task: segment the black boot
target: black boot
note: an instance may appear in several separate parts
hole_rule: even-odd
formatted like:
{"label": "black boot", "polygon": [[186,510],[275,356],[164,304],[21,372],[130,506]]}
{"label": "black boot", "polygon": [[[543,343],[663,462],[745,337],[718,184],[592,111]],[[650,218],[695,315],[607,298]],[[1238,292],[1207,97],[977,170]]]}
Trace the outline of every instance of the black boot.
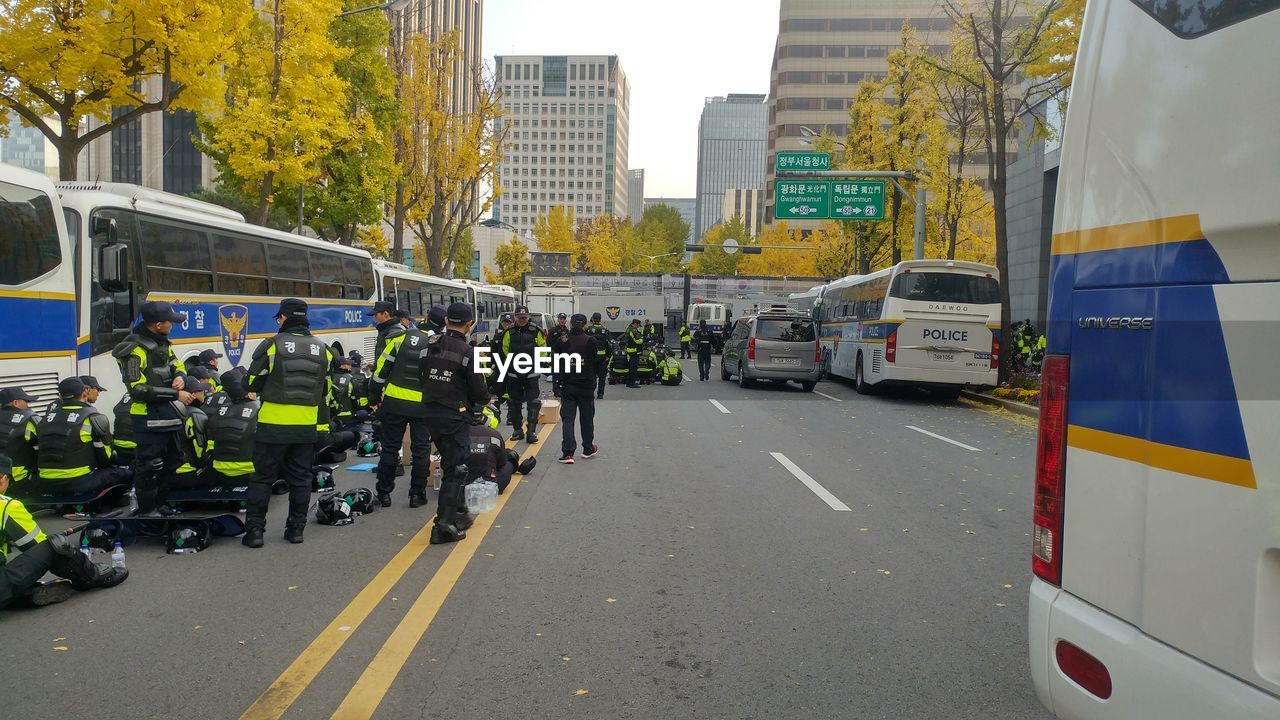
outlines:
{"label": "black boot", "polygon": [[390,494],[386,493],[379,492],[377,495],[377,499],[380,505],[384,508],[390,507],[392,503]]}
{"label": "black boot", "polygon": [[525,435],[525,439],[528,444],[536,444],[539,440],[536,430],[537,426],[531,423],[528,430],[527,434]]}
{"label": "black boot", "polygon": [[455,542],[466,538],[466,532],[455,524],[458,510],[464,507],[465,497],[464,484],[467,470],[465,466],[459,466],[447,471],[442,482],[438,509],[430,539],[430,544],[441,544]]}
{"label": "black boot", "polygon": [[425,492],[411,492],[409,495],[409,507],[412,508],[425,507],[428,503],[428,499]]}
{"label": "black boot", "polygon": [[242,545],[251,548],[261,548],[264,544],[264,533],[262,528],[248,527],[242,539]]}
{"label": "black boot", "polygon": [[287,524],[284,533],[284,539],[293,544],[300,544],[304,542],[303,536],[305,524]]}
{"label": "black boot", "polygon": [[64,580],[55,580],[57,581],[39,583],[27,591],[24,597],[27,603],[34,607],[42,607],[63,602],[70,598],[76,592],[71,583]]}
{"label": "black boot", "polygon": [[470,529],[474,522],[475,516],[469,512],[468,508],[463,507],[455,511],[453,525],[458,529],[462,531]]}

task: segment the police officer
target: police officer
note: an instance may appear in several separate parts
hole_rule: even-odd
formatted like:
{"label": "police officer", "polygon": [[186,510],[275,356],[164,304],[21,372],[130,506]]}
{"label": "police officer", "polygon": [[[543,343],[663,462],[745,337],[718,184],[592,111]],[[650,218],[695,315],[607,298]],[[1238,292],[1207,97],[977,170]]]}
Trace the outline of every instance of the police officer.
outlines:
{"label": "police officer", "polygon": [[445,329],[446,315],[446,309],[443,305],[438,304],[431,306],[426,319],[426,325],[422,328],[430,334],[442,333]]}
{"label": "police officer", "polygon": [[596,381],[597,346],[594,337],[585,333],[586,315],[574,314],[570,334],[558,336],[551,349],[559,356],[567,356],[567,362],[561,359],[560,366],[568,370],[562,373],[562,399],[560,411],[562,430],[561,456],[557,460],[563,464],[573,464],[577,447],[574,424],[576,416],[580,417],[584,458],[594,457],[600,449],[594,442],[594,398],[593,391]]}
{"label": "police officer", "polygon": [[112,408],[113,422],[113,439],[114,459],[117,464],[124,467],[131,467],[135,465],[137,443],[134,439],[133,428],[133,421],[131,415],[132,399],[127,390]]}
{"label": "police officer", "polygon": [[600,312],[594,312],[591,317],[591,324],[586,328],[585,332],[596,340],[597,353],[595,369],[597,374],[596,383],[596,399],[603,399],[608,374],[610,358],[612,351],[612,345],[609,331],[602,325]]}
{"label": "police officer", "polygon": [[118,362],[126,389],[131,399],[130,414],[135,444],[134,477],[139,513],[171,515],[177,512],[168,506],[167,498],[174,474],[181,462],[178,436],[182,428],[182,419],[172,403],[190,404],[192,398],[182,387],[181,373],[168,337],[174,322],[182,322],[185,318],[164,301],[149,301],[142,304],[140,310],[141,320],[127,337],[111,351]]}
{"label": "police officer", "polygon": [[[70,497],[93,493],[108,487],[129,482],[131,470],[114,465],[109,419],[88,401],[90,391],[78,377],[68,377],[58,384],[59,402],[49,408],[37,429],[37,463],[40,477],[38,487],[40,493],[60,497]],[[23,494],[29,496],[35,488],[23,487]]]}
{"label": "police officer", "polygon": [[377,359],[371,391],[375,404],[380,404],[381,434],[381,454],[377,469],[376,494],[383,508],[390,506],[400,454],[407,428],[410,438],[410,453],[412,464],[410,474],[409,507],[416,508],[427,504],[426,488],[430,477],[431,436],[427,425],[423,394],[418,373],[418,361],[431,335],[419,328],[411,328],[387,341],[383,354]]}
{"label": "police officer", "polygon": [[90,404],[96,404],[100,396],[100,392],[105,392],[106,388],[101,385],[94,376],[88,375],[78,376],[85,387],[85,393],[83,399]]}
{"label": "police officer", "polygon": [[706,319],[699,321],[699,329],[693,333],[693,340],[698,358],[699,378],[701,382],[709,380],[714,342],[714,333],[707,326]]}
{"label": "police officer", "polygon": [[[13,474],[12,459],[0,454],[0,610],[18,598],[24,598],[33,605],[41,606],[63,601],[75,590],[114,587],[128,578],[128,570],[93,563],[87,556],[60,539],[56,541],[45,534],[21,501],[9,495]],[[47,572],[71,580],[70,584],[59,582],[41,585],[39,581]]]}
{"label": "police officer", "polygon": [[[497,396],[497,402],[496,406],[499,419],[501,421],[501,410],[503,403],[508,405],[508,416],[507,425],[513,425],[509,403],[509,397],[503,383],[498,382],[498,373],[492,369],[492,362],[490,364],[491,370],[486,382],[491,395]],[[500,316],[499,328],[489,343],[491,357],[496,357],[501,354],[502,339],[506,331],[514,325],[514,316],[510,313],[504,313]]]}
{"label": "police officer", "polygon": [[208,417],[202,407],[210,390],[209,384],[193,375],[184,377],[184,390],[191,394],[193,399],[190,405],[179,407],[184,416],[183,430],[180,439],[180,446],[182,461],[175,474],[174,486],[181,489],[191,489],[199,487],[204,483],[201,473],[205,464],[205,456],[208,438],[207,433]]}
{"label": "police officer", "polygon": [[[507,373],[506,384],[511,406],[509,412],[514,428],[511,440],[527,440],[530,445],[539,441],[536,431],[541,406],[538,374],[531,370],[526,373],[516,372],[514,361]],[[531,324],[527,306],[517,304],[514,316],[515,324],[502,334],[500,353],[503,357],[516,358],[527,357],[531,368],[536,361],[536,348],[547,347],[546,338],[542,330]],[[527,410],[528,417],[527,435],[522,412]]]}
{"label": "police officer", "polygon": [[7,454],[12,461],[12,479],[14,483],[20,483],[30,477],[37,470],[37,424],[39,419],[29,407],[29,403],[38,399],[24,392],[21,387],[11,387],[0,390],[0,432],[4,432],[4,443],[0,448],[0,453]]}
{"label": "police officer", "polygon": [[229,371],[221,376],[222,386],[230,402],[211,409],[206,427],[208,456],[211,462],[207,474],[207,484],[214,487],[239,485],[248,482],[254,471],[254,441],[260,404],[245,387],[243,372]]}
{"label": "police officer", "polygon": [[218,371],[218,360],[224,356],[211,349],[206,349],[198,354],[190,356],[185,362],[185,371],[189,374],[198,367],[202,367],[207,369],[211,375],[215,375]]}
{"label": "police officer", "polygon": [[639,371],[640,353],[646,342],[638,319],[633,319],[630,323],[625,337],[626,351],[628,358],[628,366],[627,388],[639,388]]}
{"label": "police officer", "polygon": [[678,333],[681,353],[680,358],[685,359],[692,357],[691,352],[691,346],[692,334],[686,322],[682,321]]}
{"label": "police officer", "polygon": [[[548,332],[548,344],[554,349],[559,339],[563,337],[567,337],[569,333],[568,322],[568,316],[561,311],[557,316],[556,324]],[[553,396],[557,398],[561,398],[561,386],[560,379],[553,375],[552,380],[552,386]]]}
{"label": "police officer", "polygon": [[458,302],[448,306],[446,333],[430,337],[427,351],[421,355],[419,369],[429,428],[441,457],[442,477],[438,509],[430,540],[432,544],[454,542],[465,538],[465,530],[457,526],[460,515],[466,525],[464,491],[469,451],[470,408],[487,404],[489,398],[482,375],[474,370],[472,349],[467,342],[467,335],[473,326],[474,314],[470,305]]}
{"label": "police officer", "polygon": [[[530,457],[522,460],[516,452],[507,448],[498,430],[499,422],[495,411],[491,404],[478,412],[473,411],[469,433],[469,453],[467,461],[467,483],[479,479],[486,479],[497,483],[499,495],[509,486],[514,473],[528,474],[536,464],[536,458]],[[459,523],[468,524],[470,516],[458,517]],[[459,529],[468,529],[459,524]]]}
{"label": "police officer", "polygon": [[400,323],[393,303],[386,301],[377,301],[372,309],[366,312],[366,316],[372,316],[376,324],[377,337],[373,359],[374,363],[381,357],[387,343],[391,337],[404,333],[404,328]]}
{"label": "police officer", "polygon": [[261,342],[253,354],[247,377],[248,390],[259,393],[262,403],[258,416],[253,458],[255,471],[249,489],[244,546],[261,548],[272,485],[282,475],[289,487],[289,508],[284,537],[291,543],[301,543],[306,522],[320,406],[328,394],[328,371],[332,361],[330,348],[310,334],[307,303],[299,299],[289,298],[281,301],[276,316],[281,328],[276,335]]}

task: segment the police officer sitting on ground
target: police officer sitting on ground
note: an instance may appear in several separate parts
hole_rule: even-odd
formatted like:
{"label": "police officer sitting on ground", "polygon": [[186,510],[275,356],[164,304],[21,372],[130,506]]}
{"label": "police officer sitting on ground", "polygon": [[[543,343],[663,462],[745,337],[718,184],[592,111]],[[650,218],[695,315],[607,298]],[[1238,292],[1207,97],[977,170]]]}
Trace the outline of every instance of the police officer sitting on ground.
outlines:
{"label": "police officer sitting on ground", "polygon": [[21,488],[23,495],[29,497],[40,495],[62,498],[93,494],[111,486],[128,483],[132,474],[130,469],[117,466],[112,462],[112,442],[109,419],[88,401],[90,394],[96,397],[96,389],[87,388],[79,377],[69,377],[58,383],[59,401],[48,409],[37,430],[39,480],[33,486]]}
{"label": "police officer sitting on ground", "polygon": [[183,422],[172,402],[189,404],[192,396],[183,389],[182,375],[168,337],[174,322],[183,322],[184,316],[173,311],[168,302],[150,300],[140,306],[141,321],[112,352],[120,367],[123,382],[132,401],[130,412],[134,441],[137,445],[133,470],[139,513],[144,514],[172,515],[177,513],[166,503],[176,468],[181,464],[178,440]]}
{"label": "police officer sitting on ground", "polygon": [[403,329],[407,330],[413,328],[415,324],[411,315],[404,309],[398,309],[394,311],[397,320]]}
{"label": "police officer sitting on ground", "polygon": [[208,424],[206,428],[208,456],[211,462],[207,471],[206,485],[213,487],[224,487],[246,484],[254,471],[253,457],[254,441],[260,404],[247,389],[244,383],[244,373],[233,370],[221,375],[222,385],[229,401],[210,410]]}
{"label": "police officer sitting on ground", "polygon": [[645,344],[645,338],[640,326],[640,319],[632,319],[625,336],[626,350],[629,363],[627,379],[627,388],[640,388],[639,377],[640,354]]}
{"label": "police officer sitting on ground", "polygon": [[562,401],[560,411],[562,430],[561,456],[557,461],[564,464],[573,464],[577,446],[574,426],[575,416],[580,416],[584,459],[598,455],[599,447],[594,442],[594,419],[595,409],[593,392],[596,380],[597,347],[595,338],[585,333],[586,315],[574,314],[570,334],[558,336],[552,348],[558,356],[568,356],[568,362],[561,361],[561,367],[568,369],[562,373]]}
{"label": "police officer sitting on ground", "polygon": [[197,368],[200,367],[207,369],[211,375],[215,375],[219,371],[218,360],[224,356],[211,349],[206,349],[197,354],[190,357],[185,361],[184,366],[185,371],[190,374]]}
{"label": "police officer sitting on ground", "polygon": [[[548,343],[554,349],[558,340],[563,337],[567,337],[569,333],[569,329],[567,325],[568,317],[565,313],[561,312],[557,316],[556,324],[548,332]],[[553,395],[556,399],[561,397],[561,380],[553,375],[552,384]]]}
{"label": "police officer sitting on ground", "polygon": [[[500,495],[509,485],[514,473],[528,474],[536,465],[536,458],[532,457],[522,460],[514,450],[507,449],[501,435],[497,430],[499,423],[495,409],[490,405],[484,407],[481,411],[472,413],[472,423],[469,433],[469,453],[467,461],[467,483],[480,479],[490,480],[497,484]],[[462,521],[466,523],[471,519],[467,517]],[[468,528],[459,526],[463,530]]]}
{"label": "police officer sitting on ground", "polygon": [[709,380],[714,342],[714,334],[708,327],[705,319],[699,321],[699,327],[692,337],[697,351],[700,382]]}
{"label": "police officer sitting on ground", "polygon": [[[52,539],[44,533],[21,501],[9,495],[13,472],[12,461],[8,456],[0,455],[0,610],[20,597],[36,607],[64,601],[76,590],[114,587],[129,577],[126,569],[96,564],[60,537]],[[40,579],[48,572],[72,582],[39,583]]]}
{"label": "police officer sitting on ground", "polygon": [[473,365],[473,354],[466,337],[473,325],[474,314],[470,305],[458,302],[448,307],[446,333],[430,337],[427,351],[421,354],[419,369],[429,428],[441,457],[442,483],[439,494],[439,505],[430,540],[432,544],[455,542],[465,538],[465,531],[458,523],[465,525],[469,522],[464,496],[469,450],[470,408],[487,404],[489,399],[483,377]]}
{"label": "police officer sitting on ground", "polygon": [[113,423],[112,422],[113,438],[114,462],[123,467],[133,467],[135,463],[136,450],[137,444],[134,438],[133,427],[134,423],[131,413],[133,401],[127,390],[121,396],[120,400],[112,407]]}
{"label": "police officer sitting on ground", "polygon": [[180,444],[182,462],[175,474],[174,488],[193,489],[207,485],[201,473],[205,463],[208,417],[202,406],[210,390],[209,384],[193,375],[184,377],[184,389],[193,396],[191,404],[186,406],[178,406],[184,417],[184,421]]}
{"label": "police officer sitting on ground", "polygon": [[0,430],[4,434],[4,444],[0,446],[0,453],[6,454],[12,459],[12,478],[15,485],[33,476],[37,471],[38,427],[39,418],[29,407],[29,402],[37,402],[37,398],[24,392],[21,387],[11,387],[0,390]]}
{"label": "police officer sitting on ground", "polygon": [[415,327],[389,339],[382,354],[377,360],[371,391],[374,403],[380,405],[380,417],[382,425],[381,454],[377,468],[376,494],[382,507],[390,507],[402,447],[407,429],[410,441],[409,453],[412,460],[408,498],[410,508],[424,507],[428,501],[426,491],[431,472],[431,437],[426,421],[426,410],[418,373],[419,357],[427,349],[427,340],[432,336],[427,331]]}
{"label": "police officer sitting on ground", "polygon": [[281,300],[276,316],[281,328],[275,337],[266,339],[255,349],[248,372],[247,387],[260,395],[262,403],[258,417],[253,459],[255,471],[249,487],[248,508],[245,521],[246,530],[241,543],[250,548],[261,548],[273,482],[282,475],[289,487],[289,507],[284,538],[291,543],[302,543],[309,505],[319,410],[327,395],[328,372],[332,362],[330,348],[310,334],[307,303],[295,297]]}
{"label": "police officer sitting on ground", "polygon": [[[502,333],[500,352],[502,356],[514,359],[507,373],[506,386],[511,406],[509,412],[515,430],[511,436],[512,440],[526,440],[530,445],[539,441],[536,431],[541,406],[538,374],[533,370],[523,373],[516,370],[515,366],[522,356],[527,359],[530,369],[536,365],[536,348],[547,346],[546,338],[542,330],[531,324],[527,306],[517,304],[514,316],[515,324]],[[522,414],[526,410],[528,419],[527,434]]]}

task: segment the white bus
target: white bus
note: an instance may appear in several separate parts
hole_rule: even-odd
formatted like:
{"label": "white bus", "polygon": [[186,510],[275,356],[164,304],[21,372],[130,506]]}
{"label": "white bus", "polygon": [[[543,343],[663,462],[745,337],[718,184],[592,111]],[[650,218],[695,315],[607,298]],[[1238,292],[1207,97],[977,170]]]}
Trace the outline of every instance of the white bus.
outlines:
{"label": "white bus", "polygon": [[462,282],[418,273],[403,265],[379,259],[374,261],[374,269],[380,289],[379,298],[392,303],[398,308],[406,310],[415,320],[423,319],[434,305],[446,306],[454,302],[471,302],[469,287]]}
{"label": "white bus", "polygon": [[484,341],[493,337],[499,329],[499,320],[502,314],[514,312],[514,308],[519,301],[518,294],[511,286],[488,284],[470,280],[458,280],[469,288],[470,294],[467,301],[473,306],[476,318],[472,333],[477,340]]}
{"label": "white bus", "polygon": [[[1280,157],[1279,0],[1089,0],[1061,147],[1049,280],[1047,348],[1042,369],[1039,439],[1035,467],[1028,626],[1031,675],[1039,699],[1060,718],[1262,720],[1280,718],[1280,284]],[[1269,68],[1255,77],[1247,68]]]}
{"label": "white bus", "polygon": [[38,410],[57,398],[56,385],[61,378],[77,373],[77,344],[87,343],[88,324],[77,303],[77,267],[53,183],[42,174],[7,165],[0,165],[0,387],[19,386],[39,399]]}
{"label": "white bus", "polygon": [[971,262],[944,260],[911,260],[865,276],[852,276],[827,284],[822,292],[819,330],[828,374],[852,380],[858,393],[865,394],[892,383],[925,387],[943,397],[956,397],[965,386],[986,387],[997,385],[1000,318],[1000,298],[996,268]]}
{"label": "white bus", "polygon": [[812,315],[816,307],[820,306],[824,290],[828,286],[824,285],[817,285],[803,292],[788,295],[787,307]]}
{"label": "white bus", "polygon": [[223,354],[222,369],[249,364],[255,341],[276,334],[275,312],[282,297],[299,297],[309,302],[312,333],[341,353],[359,349],[367,358],[372,356],[376,334],[366,313],[379,293],[370,255],[364,251],[249,224],[234,210],[130,184],[65,182],[57,184],[76,276],[75,295],[80,328],[77,344],[78,374],[94,374],[110,393],[98,404],[109,408],[124,390],[112,349],[133,328],[143,301],[166,300],[187,320],[174,326],[171,336],[178,361],[208,348]]}

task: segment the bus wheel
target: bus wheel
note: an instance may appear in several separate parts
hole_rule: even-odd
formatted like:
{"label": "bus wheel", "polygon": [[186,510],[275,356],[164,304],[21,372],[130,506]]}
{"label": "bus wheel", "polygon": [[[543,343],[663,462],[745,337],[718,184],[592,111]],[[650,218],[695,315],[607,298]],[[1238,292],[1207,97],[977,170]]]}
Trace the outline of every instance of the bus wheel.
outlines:
{"label": "bus wheel", "polygon": [[857,393],[863,395],[870,395],[873,391],[873,386],[865,381],[863,362],[863,355],[859,353],[856,360],[854,386]]}

